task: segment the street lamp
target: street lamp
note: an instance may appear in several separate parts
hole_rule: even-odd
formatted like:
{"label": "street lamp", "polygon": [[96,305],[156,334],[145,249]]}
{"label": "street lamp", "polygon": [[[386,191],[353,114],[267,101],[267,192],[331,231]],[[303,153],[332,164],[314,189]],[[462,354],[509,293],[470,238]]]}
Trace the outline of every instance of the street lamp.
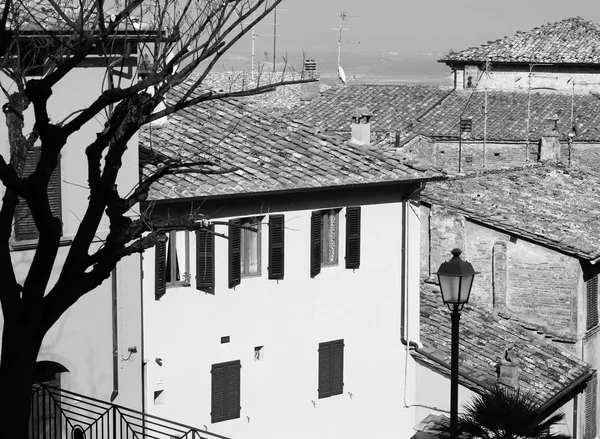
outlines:
{"label": "street lamp", "polygon": [[451,317],[452,324],[451,339],[451,402],[450,419],[451,439],[458,439],[458,430],[457,426],[458,414],[458,364],[459,328],[460,312],[465,304],[468,302],[475,274],[477,274],[470,263],[464,261],[460,258],[461,250],[456,248],[451,251],[453,256],[450,260],[441,264],[436,274],[438,277],[443,301],[452,312]]}

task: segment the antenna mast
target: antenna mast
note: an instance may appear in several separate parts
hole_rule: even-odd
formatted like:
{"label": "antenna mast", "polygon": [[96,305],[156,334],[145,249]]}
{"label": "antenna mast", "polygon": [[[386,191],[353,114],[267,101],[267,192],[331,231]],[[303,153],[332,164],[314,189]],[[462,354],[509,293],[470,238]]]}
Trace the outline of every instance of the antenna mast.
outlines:
{"label": "antenna mast", "polygon": [[346,21],[347,17],[347,13],[345,11],[341,11],[343,12],[340,12],[340,21],[339,28],[334,29],[334,30],[339,31],[338,46],[338,57],[337,61],[338,73],[341,63],[341,51],[342,35],[342,31],[346,31],[351,29],[343,28],[343,21]]}

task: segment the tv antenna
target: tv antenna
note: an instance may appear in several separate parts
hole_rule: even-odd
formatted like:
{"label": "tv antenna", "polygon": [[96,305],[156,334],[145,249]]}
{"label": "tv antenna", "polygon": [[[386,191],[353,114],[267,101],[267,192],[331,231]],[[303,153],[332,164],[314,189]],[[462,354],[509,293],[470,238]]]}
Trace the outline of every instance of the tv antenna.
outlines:
{"label": "tv antenna", "polygon": [[343,28],[343,22],[347,20],[347,14],[345,11],[341,11],[343,12],[340,12],[340,21],[339,28],[336,28],[332,30],[339,31],[338,46],[338,57],[337,62],[338,72],[340,71],[341,61],[341,53],[342,33],[343,31],[347,31],[351,30],[347,28]]}

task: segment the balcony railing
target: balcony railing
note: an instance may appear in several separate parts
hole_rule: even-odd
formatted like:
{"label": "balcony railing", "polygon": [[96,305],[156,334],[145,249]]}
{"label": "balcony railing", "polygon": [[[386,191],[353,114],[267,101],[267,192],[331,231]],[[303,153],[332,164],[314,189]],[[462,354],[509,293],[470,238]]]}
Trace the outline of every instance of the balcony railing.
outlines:
{"label": "balcony railing", "polygon": [[82,395],[59,388],[36,384],[32,390],[32,400],[29,435],[31,439],[216,439],[229,439],[223,436],[120,406]]}

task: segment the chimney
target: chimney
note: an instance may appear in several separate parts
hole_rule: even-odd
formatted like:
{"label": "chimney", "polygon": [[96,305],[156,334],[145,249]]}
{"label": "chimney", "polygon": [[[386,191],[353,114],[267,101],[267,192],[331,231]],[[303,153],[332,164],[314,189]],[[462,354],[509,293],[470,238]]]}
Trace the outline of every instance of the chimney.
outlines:
{"label": "chimney", "polygon": [[370,120],[373,114],[367,107],[361,107],[356,109],[352,117],[352,125],[351,123],[352,136],[350,142],[362,146],[370,145]]}
{"label": "chimney", "polygon": [[540,139],[539,144],[538,155],[539,161],[548,160],[560,160],[560,147],[558,125],[558,117],[554,118],[546,119],[543,133]]}
{"label": "chimney", "polygon": [[317,71],[317,64],[316,60],[312,59],[305,59],[301,76],[301,79],[312,79],[316,80],[315,82],[303,83],[300,88],[301,94],[300,99],[303,101],[310,101],[315,97],[319,96],[320,92],[320,82],[319,80],[320,76]]}
{"label": "chimney", "polygon": [[513,344],[509,344],[506,349],[503,355],[499,360],[497,364],[498,378],[498,383],[514,389],[518,388],[519,368],[519,360],[516,356]]}

